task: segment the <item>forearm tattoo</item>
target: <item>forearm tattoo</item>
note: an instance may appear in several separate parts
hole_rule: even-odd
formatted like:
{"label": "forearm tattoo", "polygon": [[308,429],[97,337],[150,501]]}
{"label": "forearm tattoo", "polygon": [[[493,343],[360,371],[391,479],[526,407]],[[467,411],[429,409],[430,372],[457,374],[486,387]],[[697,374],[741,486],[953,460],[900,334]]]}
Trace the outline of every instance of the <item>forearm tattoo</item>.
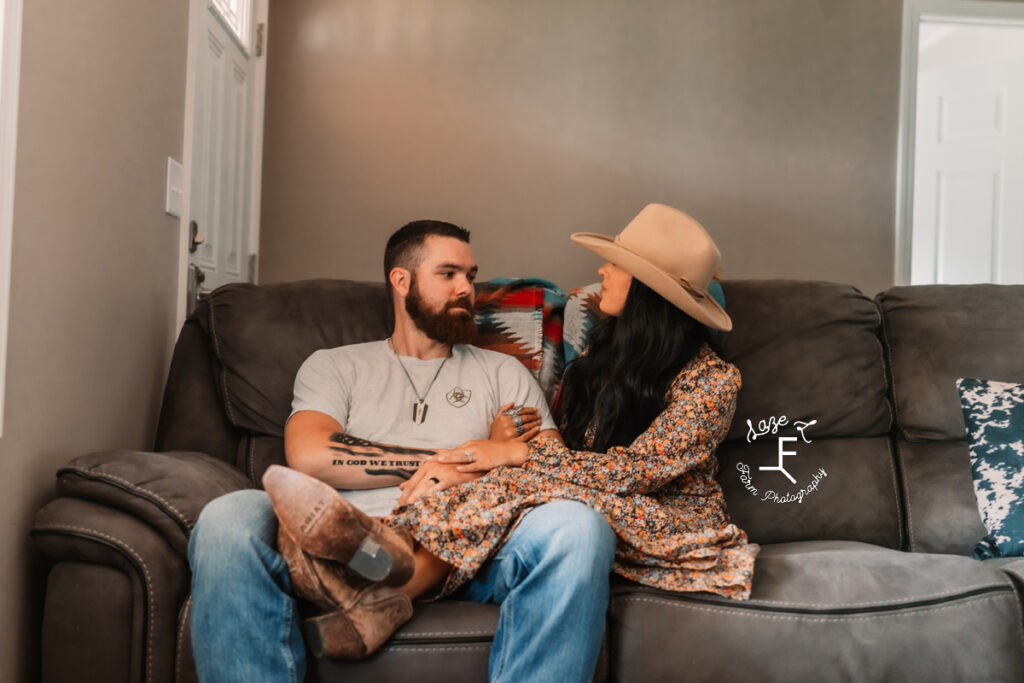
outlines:
{"label": "forearm tattoo", "polygon": [[412,477],[416,470],[412,469],[399,468],[393,469],[371,469],[367,468],[364,472],[368,475],[375,476],[392,476],[407,480]]}
{"label": "forearm tattoo", "polygon": [[[332,466],[347,466],[364,467],[365,474],[372,476],[391,476],[406,480],[410,479],[421,464],[420,460],[408,459],[409,456],[428,456],[434,454],[433,450],[381,445],[370,441],[339,432],[331,435],[329,439],[333,444],[328,446],[333,451],[355,457],[332,459]],[[403,459],[384,459],[387,455],[396,458],[407,457]]]}
{"label": "forearm tattoo", "polygon": [[422,455],[427,456],[432,455],[435,451],[424,449],[409,448],[379,444],[343,433],[335,432],[328,438],[331,442],[340,445],[329,445],[330,449],[338,452],[365,457],[378,457],[389,454],[398,455]]}

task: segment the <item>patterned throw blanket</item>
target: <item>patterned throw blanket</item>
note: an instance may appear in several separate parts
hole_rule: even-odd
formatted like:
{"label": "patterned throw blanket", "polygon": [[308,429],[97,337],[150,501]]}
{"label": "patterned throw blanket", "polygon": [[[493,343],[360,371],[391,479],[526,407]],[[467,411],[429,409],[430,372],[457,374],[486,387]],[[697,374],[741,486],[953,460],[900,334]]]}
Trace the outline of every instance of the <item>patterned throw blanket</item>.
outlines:
{"label": "patterned throw blanket", "polygon": [[562,340],[563,316],[566,300],[565,292],[549,281],[534,278],[524,279],[499,278],[477,284],[476,319],[478,327],[477,346],[505,353],[515,357],[536,377],[550,405],[554,398],[564,367],[563,344]]}
{"label": "patterned throw blanket", "polygon": [[[584,351],[590,331],[602,315],[599,310],[600,282],[574,289],[568,294],[551,282],[536,278],[517,279],[499,278],[477,284],[476,317],[478,328],[477,346],[505,353],[516,357],[537,379],[550,405],[554,401],[564,369]],[[718,281],[711,281],[710,292],[724,309],[725,303],[722,289]]]}
{"label": "patterned throw blanket", "polygon": [[[601,283],[594,283],[589,285],[573,289],[566,298],[564,317],[563,344],[564,363],[566,367],[582,354],[585,349],[592,328],[603,315],[599,309]],[[720,283],[713,279],[709,286],[709,290],[714,299],[725,309],[725,297]],[[723,334],[712,330],[712,334]]]}

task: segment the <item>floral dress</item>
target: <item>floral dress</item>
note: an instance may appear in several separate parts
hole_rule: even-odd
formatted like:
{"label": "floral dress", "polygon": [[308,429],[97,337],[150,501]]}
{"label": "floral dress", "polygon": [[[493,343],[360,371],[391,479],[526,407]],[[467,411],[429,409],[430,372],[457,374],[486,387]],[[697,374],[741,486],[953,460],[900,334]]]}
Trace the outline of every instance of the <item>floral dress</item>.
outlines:
{"label": "floral dress", "polygon": [[613,571],[640,583],[673,591],[706,591],[737,599],[748,599],[758,545],[748,543],[745,533],[729,521],[721,489],[714,476],[718,465],[714,452],[729,430],[741,382],[739,371],[705,345],[682,369],[671,385],[668,407],[627,447],[611,447],[605,454],[571,450],[551,437],[530,442],[527,462],[521,467],[498,467],[477,480],[437,492],[395,509],[387,519],[388,523],[406,528],[426,549],[454,567],[438,595],[448,595],[471,578],[502,544],[506,536],[527,509],[554,500],[579,500],[605,516],[617,537]]}

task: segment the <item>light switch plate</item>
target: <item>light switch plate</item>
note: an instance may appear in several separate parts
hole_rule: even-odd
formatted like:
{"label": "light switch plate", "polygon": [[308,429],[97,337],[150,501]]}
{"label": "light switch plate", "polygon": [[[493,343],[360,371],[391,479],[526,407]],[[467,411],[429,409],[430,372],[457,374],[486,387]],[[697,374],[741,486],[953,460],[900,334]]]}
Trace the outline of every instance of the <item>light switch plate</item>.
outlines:
{"label": "light switch plate", "polygon": [[180,163],[171,158],[167,158],[167,179],[165,212],[172,216],[180,218],[183,193],[182,185],[183,173],[183,168]]}

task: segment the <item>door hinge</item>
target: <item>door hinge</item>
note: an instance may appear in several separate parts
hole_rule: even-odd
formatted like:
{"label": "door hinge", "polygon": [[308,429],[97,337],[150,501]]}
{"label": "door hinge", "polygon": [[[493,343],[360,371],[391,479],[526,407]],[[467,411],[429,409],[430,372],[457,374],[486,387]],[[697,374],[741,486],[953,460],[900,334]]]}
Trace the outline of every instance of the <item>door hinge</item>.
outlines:
{"label": "door hinge", "polygon": [[263,51],[265,24],[261,22],[257,24],[256,31],[256,36],[255,55],[258,57],[262,56]]}

